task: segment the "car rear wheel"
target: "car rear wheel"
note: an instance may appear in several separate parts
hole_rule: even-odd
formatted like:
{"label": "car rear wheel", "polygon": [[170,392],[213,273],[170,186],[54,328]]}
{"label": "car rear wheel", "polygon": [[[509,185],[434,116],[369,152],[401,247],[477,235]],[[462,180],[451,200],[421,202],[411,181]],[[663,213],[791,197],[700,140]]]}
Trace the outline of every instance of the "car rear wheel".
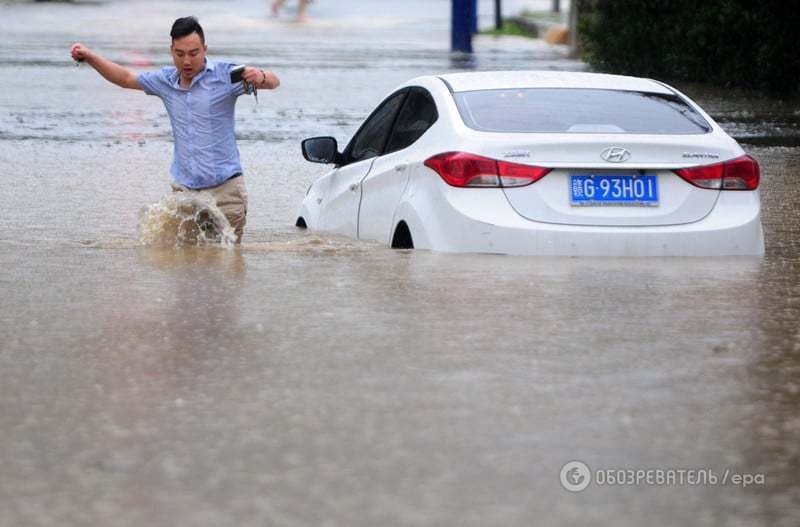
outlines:
{"label": "car rear wheel", "polygon": [[392,248],[397,249],[413,249],[414,247],[413,240],[409,229],[407,225],[404,221],[400,221],[395,230],[391,245]]}

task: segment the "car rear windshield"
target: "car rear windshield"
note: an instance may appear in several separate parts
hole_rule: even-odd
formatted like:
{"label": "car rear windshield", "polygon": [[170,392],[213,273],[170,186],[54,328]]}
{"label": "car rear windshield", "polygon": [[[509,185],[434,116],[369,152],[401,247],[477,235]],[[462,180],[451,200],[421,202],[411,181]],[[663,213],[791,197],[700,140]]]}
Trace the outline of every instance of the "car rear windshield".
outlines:
{"label": "car rear windshield", "polygon": [[701,134],[711,132],[711,127],[702,116],[677,95],[631,91],[607,90],[599,89],[533,88],[472,91],[454,94],[458,109],[466,125],[478,131],[524,133],[609,133],[632,134]]}

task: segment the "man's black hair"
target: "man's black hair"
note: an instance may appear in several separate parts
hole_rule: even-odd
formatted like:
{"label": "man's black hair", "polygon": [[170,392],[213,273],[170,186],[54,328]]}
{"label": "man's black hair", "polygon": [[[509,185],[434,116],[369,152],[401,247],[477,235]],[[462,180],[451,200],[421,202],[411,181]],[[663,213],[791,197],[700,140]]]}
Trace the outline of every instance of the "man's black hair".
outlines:
{"label": "man's black hair", "polygon": [[196,32],[199,36],[203,44],[205,44],[204,32],[199,23],[197,17],[192,16],[176,19],[173,25],[170,34],[173,42],[177,39],[182,38]]}

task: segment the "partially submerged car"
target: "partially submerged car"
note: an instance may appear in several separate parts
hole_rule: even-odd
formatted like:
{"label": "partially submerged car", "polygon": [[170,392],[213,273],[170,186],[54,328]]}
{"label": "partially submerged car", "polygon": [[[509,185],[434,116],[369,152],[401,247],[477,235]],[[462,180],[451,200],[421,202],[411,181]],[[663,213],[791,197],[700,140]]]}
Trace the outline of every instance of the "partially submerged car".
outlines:
{"label": "partially submerged car", "polygon": [[531,71],[459,73],[415,78],[391,93],[367,118],[341,153],[334,137],[307,138],[301,146],[306,160],[336,166],[310,186],[297,216],[296,226],[382,242],[397,248],[417,248],[448,252],[473,252],[527,255],[592,255],[615,256],[675,255],[761,255],[764,251],[759,192],[760,166],[695,103],[674,88],[651,79],[588,73]]}

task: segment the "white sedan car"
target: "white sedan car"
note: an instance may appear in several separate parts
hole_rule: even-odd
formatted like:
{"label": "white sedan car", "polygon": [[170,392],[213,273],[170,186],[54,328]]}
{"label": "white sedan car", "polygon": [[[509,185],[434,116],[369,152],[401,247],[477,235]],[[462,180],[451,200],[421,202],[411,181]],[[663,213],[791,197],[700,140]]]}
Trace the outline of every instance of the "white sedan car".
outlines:
{"label": "white sedan car", "polygon": [[364,122],[341,154],[333,137],[318,137],[303,141],[303,154],[308,161],[335,165],[333,169],[310,186],[295,221],[298,227],[384,242],[396,248],[418,248],[438,251],[544,255],[638,256],[651,255],[761,255],[765,251],[760,212],[759,165],[694,102],[665,83],[641,78],[585,73],[532,71],[461,73],[415,78],[391,93]]}

